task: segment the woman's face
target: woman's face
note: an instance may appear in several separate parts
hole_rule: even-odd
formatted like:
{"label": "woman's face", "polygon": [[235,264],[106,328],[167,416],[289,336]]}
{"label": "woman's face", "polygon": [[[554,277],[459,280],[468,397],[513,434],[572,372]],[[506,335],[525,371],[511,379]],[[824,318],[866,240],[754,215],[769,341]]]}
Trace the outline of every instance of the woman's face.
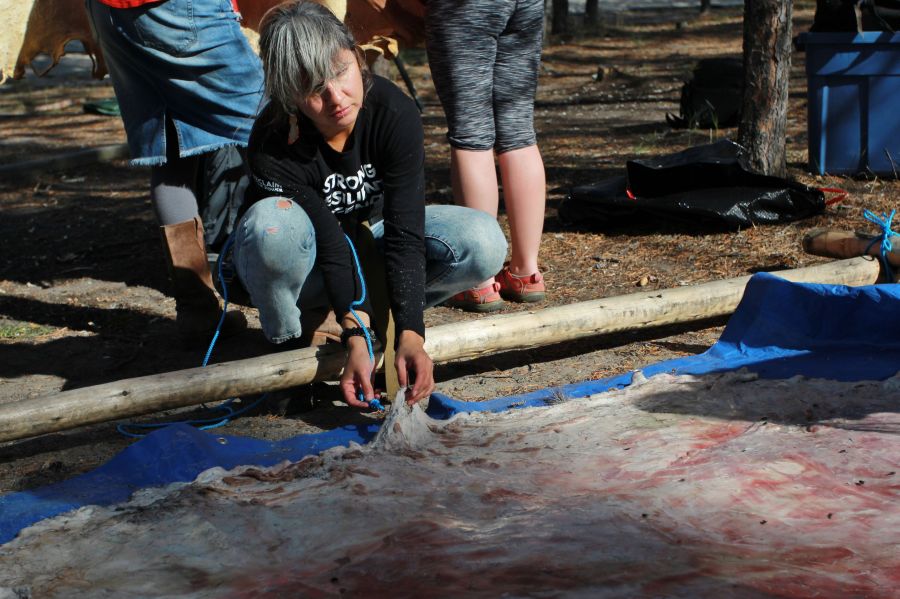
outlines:
{"label": "woman's face", "polygon": [[325,139],[329,140],[349,134],[353,128],[363,101],[364,91],[362,76],[356,54],[349,50],[341,50],[336,60],[340,66],[337,76],[331,80],[320,83],[317,87],[317,92],[299,102],[298,106],[301,112],[312,121]]}

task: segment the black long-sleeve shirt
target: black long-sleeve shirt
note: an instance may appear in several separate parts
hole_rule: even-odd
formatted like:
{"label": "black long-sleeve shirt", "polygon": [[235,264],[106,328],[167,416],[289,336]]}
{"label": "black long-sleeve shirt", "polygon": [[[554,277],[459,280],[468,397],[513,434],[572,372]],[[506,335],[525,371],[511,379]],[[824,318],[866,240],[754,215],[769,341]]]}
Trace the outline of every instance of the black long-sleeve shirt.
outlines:
{"label": "black long-sleeve shirt", "polygon": [[424,337],[425,257],[424,236],[424,135],[420,117],[413,101],[388,80],[374,76],[372,86],[366,94],[351,135],[341,153],[329,146],[310,120],[298,113],[299,138],[289,144],[289,125],[272,126],[271,105],[262,111],[250,135],[248,153],[252,182],[244,207],[261,198],[277,195],[291,198],[304,209],[316,230],[317,264],[322,270],[329,299],[336,311],[346,311],[360,293],[351,251],[344,237],[342,225],[350,231],[361,220],[384,221],[384,255],[389,295],[397,332],[411,329]]}

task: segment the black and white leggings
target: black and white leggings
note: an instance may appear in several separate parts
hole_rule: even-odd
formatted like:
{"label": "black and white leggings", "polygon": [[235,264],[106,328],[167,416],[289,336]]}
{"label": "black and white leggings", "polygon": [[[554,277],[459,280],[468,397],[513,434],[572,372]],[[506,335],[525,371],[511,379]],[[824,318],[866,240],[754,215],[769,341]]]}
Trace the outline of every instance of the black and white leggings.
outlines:
{"label": "black and white leggings", "polygon": [[448,122],[448,139],[452,147],[468,150],[495,150],[498,154],[536,144],[534,122],[534,103],[542,45],[544,0],[429,0],[426,6],[426,38],[428,59],[434,83]]}

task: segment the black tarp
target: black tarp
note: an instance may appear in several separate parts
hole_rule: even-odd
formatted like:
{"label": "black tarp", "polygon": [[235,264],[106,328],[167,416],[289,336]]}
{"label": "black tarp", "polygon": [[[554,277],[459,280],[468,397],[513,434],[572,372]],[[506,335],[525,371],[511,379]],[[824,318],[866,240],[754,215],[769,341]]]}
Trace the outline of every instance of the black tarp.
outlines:
{"label": "black tarp", "polygon": [[756,225],[784,223],[810,217],[823,212],[826,204],[822,190],[784,179],[755,173],[749,166],[745,150],[729,139],[711,144],[693,147],[677,153],[653,158],[627,161],[626,174],[594,184],[573,187],[559,207],[559,217],[565,223],[596,229],[644,224],[651,227],[665,224],[705,230],[736,230]]}

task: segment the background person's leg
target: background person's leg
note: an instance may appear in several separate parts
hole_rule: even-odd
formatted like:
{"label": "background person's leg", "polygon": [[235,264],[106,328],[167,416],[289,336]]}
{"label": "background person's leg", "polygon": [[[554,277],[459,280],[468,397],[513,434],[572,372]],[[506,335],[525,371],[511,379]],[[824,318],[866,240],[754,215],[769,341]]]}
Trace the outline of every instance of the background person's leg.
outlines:
{"label": "background person's leg", "polygon": [[[495,58],[497,51],[497,37],[504,28],[516,4],[507,0],[483,0],[461,6],[458,0],[433,0],[426,5],[426,30],[428,57],[433,80],[448,122],[448,139],[451,145],[451,160],[450,171],[454,200],[459,205],[483,211],[496,218],[499,204],[498,183],[493,148],[495,141],[494,115],[493,111]],[[495,308],[501,307],[502,303],[492,289],[494,273],[489,273],[485,280],[474,282],[472,286],[490,291],[490,300],[496,300]],[[462,296],[457,304],[465,309],[470,301]],[[470,309],[479,309],[484,304],[478,303]]]}
{"label": "background person's leg", "polygon": [[151,200],[158,224],[162,226],[174,224],[190,220],[199,215],[199,208],[195,190],[197,182],[198,156],[182,157],[179,154],[178,136],[171,118],[166,118],[166,163],[151,166],[150,185]]}
{"label": "background person's leg", "polygon": [[[465,150],[457,148],[451,148],[451,178],[454,200],[458,205],[482,211],[497,219],[499,204],[498,182],[496,173],[493,150],[481,151]],[[494,284],[494,272],[489,277],[473,285],[474,288],[483,288]]]}
{"label": "background person's leg", "polygon": [[536,143],[533,112],[543,37],[543,0],[521,0],[506,29],[499,37],[494,76],[494,110],[497,136],[496,149],[503,188],[504,203],[509,220],[511,243],[511,261],[498,278],[503,298],[517,301],[538,301],[544,298],[544,284],[538,269],[538,257],[545,215],[546,193],[546,182],[543,162]]}
{"label": "background person's leg", "polygon": [[[176,322],[182,342],[188,346],[209,343],[220,321],[221,313],[218,296],[213,285],[205,246],[203,224],[198,216],[190,220],[160,227],[161,237],[174,299],[176,303]],[[246,327],[246,319],[240,311],[230,311],[223,320],[220,335],[229,336],[243,331]]]}
{"label": "background person's leg", "polygon": [[[178,330],[186,343],[209,341],[220,320],[219,299],[212,285],[196,193],[198,156],[186,158],[181,154],[197,154],[228,144],[244,145],[259,100],[262,75],[259,62],[241,36],[243,53],[231,50],[237,36],[227,45],[219,31],[237,30],[236,15],[222,10],[221,2],[158,3],[139,9],[113,9],[96,0],[86,0],[86,7],[93,31],[103,52],[119,104],[134,164],[151,165],[151,200],[157,217],[176,304]],[[247,327],[241,312],[230,312],[223,322],[221,332],[224,337]],[[188,123],[179,110],[204,115]],[[191,45],[189,54],[181,52]],[[180,127],[172,121],[180,118]]]}
{"label": "background person's leg", "polygon": [[[177,136],[171,122],[167,118],[167,161],[151,167],[151,199],[160,229],[166,263],[176,305],[176,321],[182,341],[188,345],[208,343],[218,326],[221,314],[218,295],[213,285],[205,243],[203,225],[198,212],[198,204],[194,189],[197,175],[198,157],[183,158],[179,156]],[[246,318],[238,311],[230,311],[222,323],[220,334],[226,338],[246,329]]]}
{"label": "background person's leg", "polygon": [[504,202],[509,220],[511,244],[512,249],[509,269],[513,274],[521,276],[530,275],[538,271],[538,256],[545,217],[546,185],[544,166],[540,153],[536,144],[500,154],[498,158],[504,189]]}
{"label": "background person's leg", "polygon": [[451,147],[451,180],[454,200],[459,205],[480,210],[496,218],[498,213],[499,196],[494,154],[493,150],[469,150]]}

